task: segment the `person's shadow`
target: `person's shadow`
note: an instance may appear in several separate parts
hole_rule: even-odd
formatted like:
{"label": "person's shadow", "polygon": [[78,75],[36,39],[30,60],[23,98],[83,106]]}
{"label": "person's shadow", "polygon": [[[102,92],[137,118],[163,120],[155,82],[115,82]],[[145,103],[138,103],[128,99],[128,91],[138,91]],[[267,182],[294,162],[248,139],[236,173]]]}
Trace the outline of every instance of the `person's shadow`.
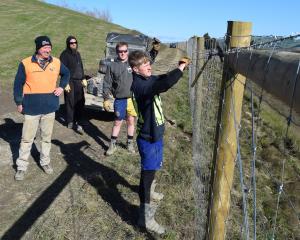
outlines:
{"label": "person's shadow", "polygon": [[[100,131],[98,127],[93,124],[90,120],[92,119],[96,119],[102,122],[112,122],[114,119],[114,114],[109,112],[92,110],[93,109],[85,109],[84,114],[85,123],[83,127],[85,133],[94,139],[104,150],[105,152],[108,148],[108,146],[104,143],[110,141],[110,138],[106,136],[103,132]],[[63,103],[60,107],[59,111],[56,112],[56,121],[65,126],[66,125],[65,116],[65,107]]]}
{"label": "person's shadow", "polygon": [[[35,222],[48,208],[69,182],[74,175],[75,174],[79,175],[95,188],[104,201],[106,201],[112,208],[126,223],[136,227],[137,225],[138,211],[138,207],[130,203],[124,199],[118,189],[119,184],[131,189],[132,191],[137,192],[139,188],[130,184],[114,170],[104,165],[93,160],[82,151],[82,148],[88,148],[89,144],[85,141],[74,143],[65,144],[58,140],[53,140],[52,143],[58,146],[64,155],[64,159],[68,165],[66,168],[56,179],[35,201],[26,211],[4,234],[1,239],[12,240],[19,239],[32,227]],[[142,229],[141,229],[146,235],[146,239],[155,239],[152,234]]]}
{"label": "person's shadow", "polygon": [[51,141],[56,145],[60,147],[61,154],[64,154],[64,159],[77,175],[81,176],[84,179],[96,189],[101,197],[109,204],[116,213],[118,213],[123,220],[124,221],[134,226],[138,215],[138,207],[131,204],[124,199],[118,189],[118,185],[123,185],[123,186],[131,189],[132,191],[137,192],[138,190],[137,186],[130,185],[127,181],[114,170],[98,162],[96,162],[82,152],[82,148],[88,148],[89,144],[85,141],[77,143],[73,143],[65,144],[58,140]]}
{"label": "person's shadow", "polygon": [[[0,137],[1,138],[8,143],[9,143],[12,156],[12,165],[15,170],[16,170],[16,161],[19,156],[19,152],[20,142],[22,134],[22,128],[23,124],[21,123],[16,123],[13,119],[7,118],[4,119],[5,123],[4,122],[1,126],[0,124]],[[39,158],[40,154],[37,147],[34,142],[33,142],[31,150],[31,155],[36,163],[40,168],[39,162]],[[39,134],[39,130],[38,128],[37,135]]]}

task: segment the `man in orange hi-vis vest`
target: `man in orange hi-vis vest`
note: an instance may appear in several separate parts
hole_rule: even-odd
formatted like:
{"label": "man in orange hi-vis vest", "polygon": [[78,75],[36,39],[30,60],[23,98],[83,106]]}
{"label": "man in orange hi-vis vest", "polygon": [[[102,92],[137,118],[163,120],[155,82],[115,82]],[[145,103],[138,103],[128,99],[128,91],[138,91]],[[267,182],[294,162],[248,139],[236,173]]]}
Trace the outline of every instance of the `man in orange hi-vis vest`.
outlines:
{"label": "man in orange hi-vis vest", "polygon": [[[15,180],[23,180],[29,163],[28,160],[33,142],[38,128],[40,125],[41,135],[40,164],[46,174],[52,174],[53,170],[50,164],[50,159],[51,139],[55,117],[55,112],[59,107],[59,98],[69,81],[70,74],[68,69],[61,63],[59,59],[51,56],[52,45],[48,36],[40,36],[35,39],[36,51],[33,55],[22,60],[18,68],[14,83],[14,100],[17,106],[17,111],[24,114],[24,121],[22,131],[22,135],[18,158],[16,162],[17,167],[17,171],[15,175]],[[60,82],[58,83],[59,76],[61,76]]]}

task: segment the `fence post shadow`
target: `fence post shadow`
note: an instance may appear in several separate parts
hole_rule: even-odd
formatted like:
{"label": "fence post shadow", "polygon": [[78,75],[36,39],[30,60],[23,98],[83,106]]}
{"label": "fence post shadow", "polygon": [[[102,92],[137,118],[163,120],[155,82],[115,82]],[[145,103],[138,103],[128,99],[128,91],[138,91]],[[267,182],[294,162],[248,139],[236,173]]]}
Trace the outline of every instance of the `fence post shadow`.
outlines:
{"label": "fence post shadow", "polygon": [[[130,203],[123,198],[117,187],[120,184],[131,189],[133,192],[137,192],[138,187],[130,184],[114,170],[100,163],[96,162],[86,155],[81,149],[90,145],[85,141],[74,143],[65,144],[58,140],[52,140],[52,143],[58,146],[64,155],[64,159],[68,165],[67,167],[56,179],[35,201],[15,223],[6,231],[2,237],[5,240],[11,240],[20,239],[34,224],[37,220],[48,208],[69,182],[75,173],[79,175],[96,189],[98,193],[122,219],[126,223],[135,227],[136,229],[136,222],[138,215],[138,207]],[[147,236],[147,239],[154,239],[150,232],[144,231]]]}

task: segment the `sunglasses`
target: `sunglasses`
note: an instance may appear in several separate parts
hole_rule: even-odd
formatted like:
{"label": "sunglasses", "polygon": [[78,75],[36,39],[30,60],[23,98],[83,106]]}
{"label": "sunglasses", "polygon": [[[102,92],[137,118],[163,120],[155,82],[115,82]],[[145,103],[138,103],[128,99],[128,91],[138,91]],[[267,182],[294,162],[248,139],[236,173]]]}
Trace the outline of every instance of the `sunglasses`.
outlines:
{"label": "sunglasses", "polygon": [[127,53],[129,51],[127,50],[119,50],[116,52],[121,53]]}
{"label": "sunglasses", "polygon": [[69,44],[77,44],[77,42],[69,42]]}

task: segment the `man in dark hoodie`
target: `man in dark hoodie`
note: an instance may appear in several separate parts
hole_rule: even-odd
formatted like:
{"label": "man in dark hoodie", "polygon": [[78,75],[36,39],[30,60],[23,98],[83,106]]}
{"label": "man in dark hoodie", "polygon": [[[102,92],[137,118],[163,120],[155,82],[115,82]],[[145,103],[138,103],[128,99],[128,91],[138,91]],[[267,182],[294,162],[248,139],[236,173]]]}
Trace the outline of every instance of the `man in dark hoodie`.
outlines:
{"label": "man in dark hoodie", "polygon": [[84,90],[83,88],[86,87],[87,83],[85,79],[84,71],[81,56],[78,50],[78,43],[77,39],[73,36],[68,36],[66,40],[66,49],[61,53],[60,58],[61,62],[69,69],[70,73],[70,78],[69,85],[65,89],[65,94],[64,92],[66,111],[66,117],[67,127],[71,129],[75,129],[78,131],[83,131],[81,126],[84,119],[84,107],[85,103]]}

